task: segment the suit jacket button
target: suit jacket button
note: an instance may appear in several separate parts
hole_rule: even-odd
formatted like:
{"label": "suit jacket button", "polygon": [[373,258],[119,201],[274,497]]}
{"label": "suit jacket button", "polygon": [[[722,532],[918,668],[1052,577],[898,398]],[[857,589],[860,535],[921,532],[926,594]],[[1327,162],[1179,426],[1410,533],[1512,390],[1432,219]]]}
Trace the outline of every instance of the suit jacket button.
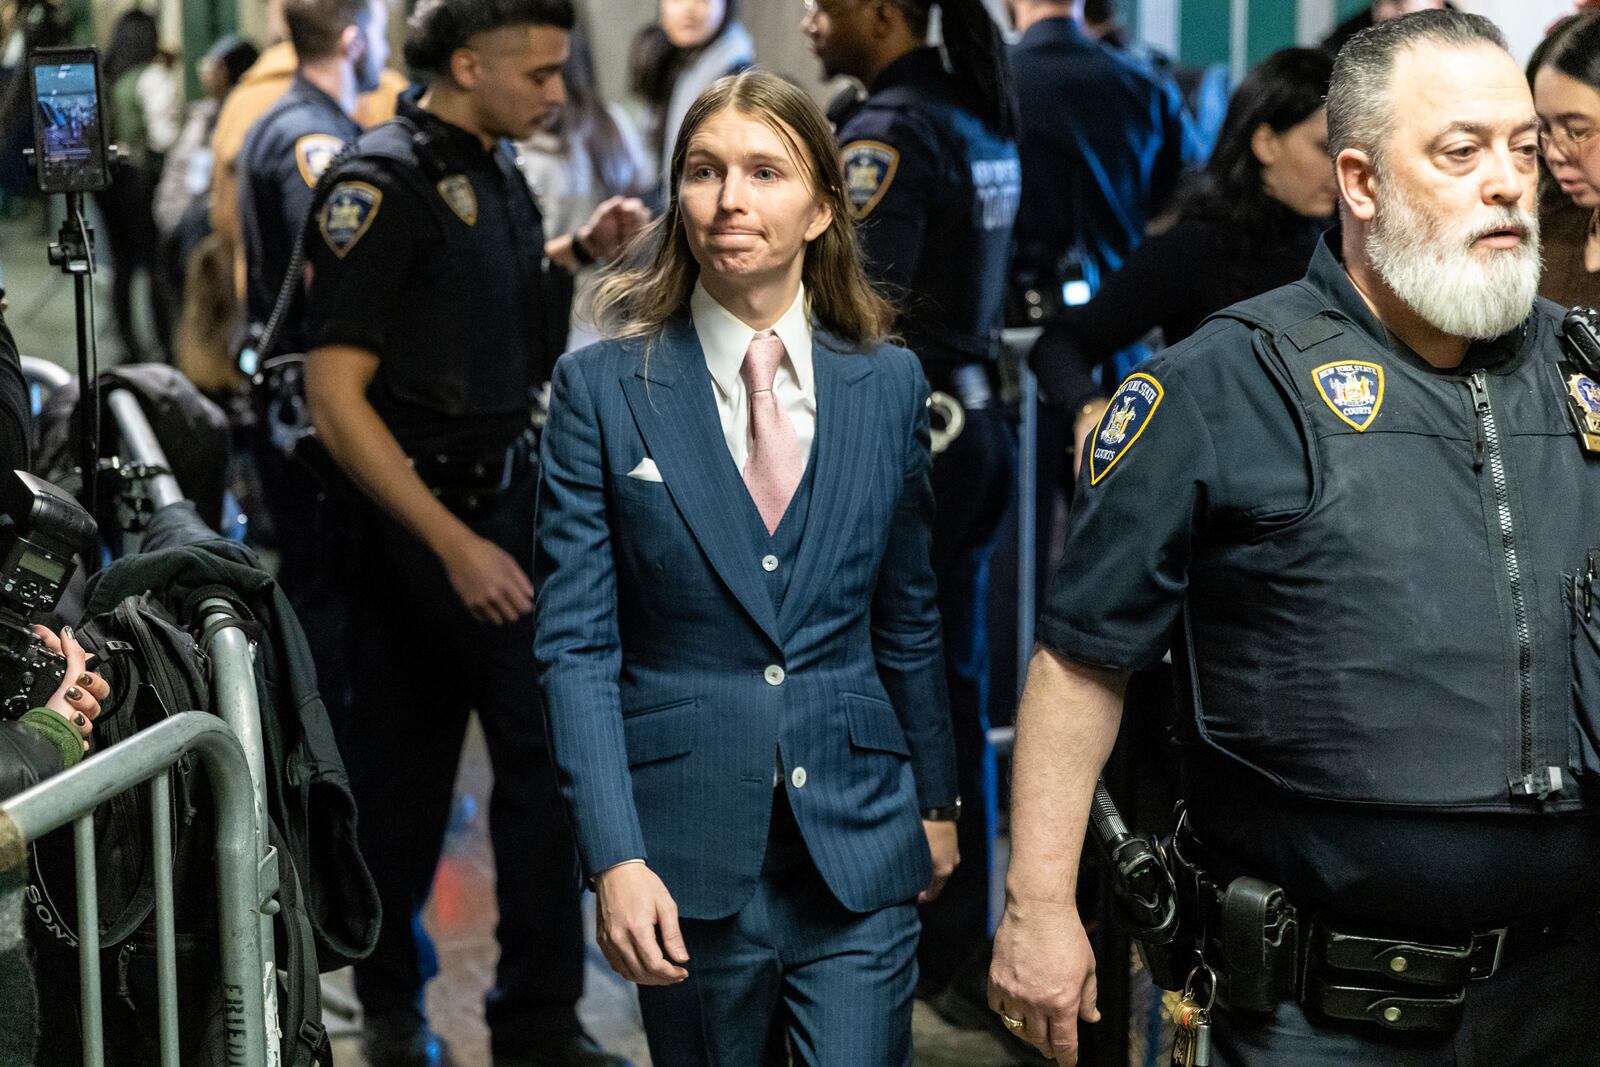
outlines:
{"label": "suit jacket button", "polygon": [[770,685],[775,687],[781,685],[785,679],[785,672],[779,665],[769,665],[764,672],[764,679]]}
{"label": "suit jacket button", "polygon": [[803,766],[794,768],[791,774],[791,783],[795,789],[802,789],[806,785],[807,779],[807,772]]}
{"label": "suit jacket button", "polygon": [[779,565],[779,561],[777,557],[769,554],[761,559],[761,565],[764,571],[769,572],[775,571]]}

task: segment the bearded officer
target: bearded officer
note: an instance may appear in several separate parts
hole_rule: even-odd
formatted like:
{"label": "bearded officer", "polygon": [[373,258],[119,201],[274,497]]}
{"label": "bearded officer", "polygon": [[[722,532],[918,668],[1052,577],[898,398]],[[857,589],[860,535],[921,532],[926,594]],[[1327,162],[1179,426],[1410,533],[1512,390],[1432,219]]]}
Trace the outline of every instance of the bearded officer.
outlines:
{"label": "bearded officer", "polygon": [[356,517],[363,547],[353,634],[352,719],[381,728],[353,731],[345,751],[361,816],[361,841],[384,905],[384,925],[374,954],[354,970],[367,1021],[366,1059],[387,1065],[444,1061],[421,1012],[423,986],[435,967],[417,916],[429,894],[451,806],[452,788],[469,712],[478,713],[493,770],[489,832],[495,860],[500,956],[485,1012],[495,1067],[600,1067],[624,1062],[599,1050],[575,1017],[584,974],[576,859],[555,784],[534,677],[531,565],[536,454],[530,426],[534,399],[564,344],[568,310],[553,298],[552,268],[572,269],[614,251],[644,216],[638,201],[607,201],[576,234],[545,241],[539,214],[506,140],[528,137],[564,100],[561,76],[574,15],[570,0],[424,0],[411,16],[405,49],[408,66],[427,77],[421,98],[401,97],[398,118],[362,135],[351,158],[332,167],[319,190],[305,236],[311,270],[306,388],[317,437],[359,491]]}
{"label": "bearded officer", "polygon": [[1176,841],[1187,929],[1193,934],[1196,1000],[1204,1007],[1215,974],[1213,1065],[1592,1064],[1600,953],[1592,887],[1600,870],[1594,791],[1600,772],[1600,611],[1591,601],[1600,551],[1600,468],[1568,406],[1585,385],[1563,358],[1560,309],[1537,299],[1537,121],[1524,79],[1492,22],[1444,10],[1387,21],[1352,40],[1338,58],[1327,103],[1343,225],[1319,247],[1304,280],[1230,309],[1123,383],[1094,435],[1020,714],[1014,773],[1013,858],[991,974],[990,1005],[1017,1034],[1064,1065],[1076,1062],[1076,1023],[1096,1018],[1094,960],[1072,899],[1092,788],[1118,729],[1127,674],[1171,652],[1189,686],[1178,715],[1187,815]]}

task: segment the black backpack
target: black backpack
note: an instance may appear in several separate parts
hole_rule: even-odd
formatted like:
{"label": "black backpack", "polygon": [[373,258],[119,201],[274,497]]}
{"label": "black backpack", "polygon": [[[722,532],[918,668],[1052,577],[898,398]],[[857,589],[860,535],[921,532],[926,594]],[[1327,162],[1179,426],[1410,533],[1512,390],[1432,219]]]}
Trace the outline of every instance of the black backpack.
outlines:
{"label": "black backpack", "polygon": [[[150,787],[146,784],[110,800],[94,813],[106,1058],[111,1067],[155,1062],[159,1056]],[[215,811],[204,772],[187,756],[171,772],[174,890],[181,1061],[188,1067],[219,1067],[226,1062],[226,1016],[221,990],[215,871]],[[182,710],[211,710],[206,652],[149,594],[129,597],[79,627],[78,638],[96,656],[114,696],[96,723],[94,747],[105,748]],[[332,1064],[331,1049],[322,1023],[317,958],[311,923],[303,904],[299,875],[275,823],[268,828],[280,867],[275,925],[278,1012],[285,1067]],[[71,833],[65,827],[34,845],[28,892],[29,930],[42,988],[52,990],[52,1003],[75,1002],[78,988],[77,894]],[[48,1067],[79,1063],[77,1028],[55,1027],[41,1035],[39,1063]]]}

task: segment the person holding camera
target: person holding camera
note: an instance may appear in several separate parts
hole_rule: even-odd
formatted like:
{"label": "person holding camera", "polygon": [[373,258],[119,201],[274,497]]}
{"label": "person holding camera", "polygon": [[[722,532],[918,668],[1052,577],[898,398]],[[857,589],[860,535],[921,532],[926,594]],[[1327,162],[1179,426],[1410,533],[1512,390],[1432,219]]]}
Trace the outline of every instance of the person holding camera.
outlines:
{"label": "person holding camera", "polygon": [[[14,721],[0,721],[0,799],[5,799],[79,762],[87,748],[94,721],[111,692],[102,677],[86,669],[87,655],[68,627],[58,635],[40,626],[33,627],[37,635],[54,652],[65,657],[68,665],[61,685],[44,706],[30,710]],[[0,870],[0,1003],[5,1005],[6,1024],[0,1028],[0,1065],[33,1063],[38,1027],[38,1007],[22,924],[25,867]],[[0,349],[8,342],[8,336],[0,336]]]}

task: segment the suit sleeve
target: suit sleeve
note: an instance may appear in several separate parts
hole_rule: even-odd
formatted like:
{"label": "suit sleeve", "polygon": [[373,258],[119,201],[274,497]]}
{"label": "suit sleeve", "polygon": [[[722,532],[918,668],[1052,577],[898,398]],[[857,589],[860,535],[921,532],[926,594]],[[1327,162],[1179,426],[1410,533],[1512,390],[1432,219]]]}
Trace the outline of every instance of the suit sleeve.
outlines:
{"label": "suit sleeve", "polygon": [[591,877],[622,861],[646,857],[627,763],[618,679],[622,661],[617,614],[617,587],[604,487],[604,469],[598,418],[579,363],[569,356],[558,361],[553,378],[551,407],[543,436],[534,577],[538,588],[535,654],[559,785],[572,819],[584,876]]}
{"label": "suit sleeve", "polygon": [[897,353],[904,356],[910,406],[902,485],[872,602],[873,647],[879,675],[906,735],[921,808],[949,805],[958,795],[956,768],[931,551],[934,502],[931,480],[932,462],[926,401],[929,390],[920,368],[909,353]]}

